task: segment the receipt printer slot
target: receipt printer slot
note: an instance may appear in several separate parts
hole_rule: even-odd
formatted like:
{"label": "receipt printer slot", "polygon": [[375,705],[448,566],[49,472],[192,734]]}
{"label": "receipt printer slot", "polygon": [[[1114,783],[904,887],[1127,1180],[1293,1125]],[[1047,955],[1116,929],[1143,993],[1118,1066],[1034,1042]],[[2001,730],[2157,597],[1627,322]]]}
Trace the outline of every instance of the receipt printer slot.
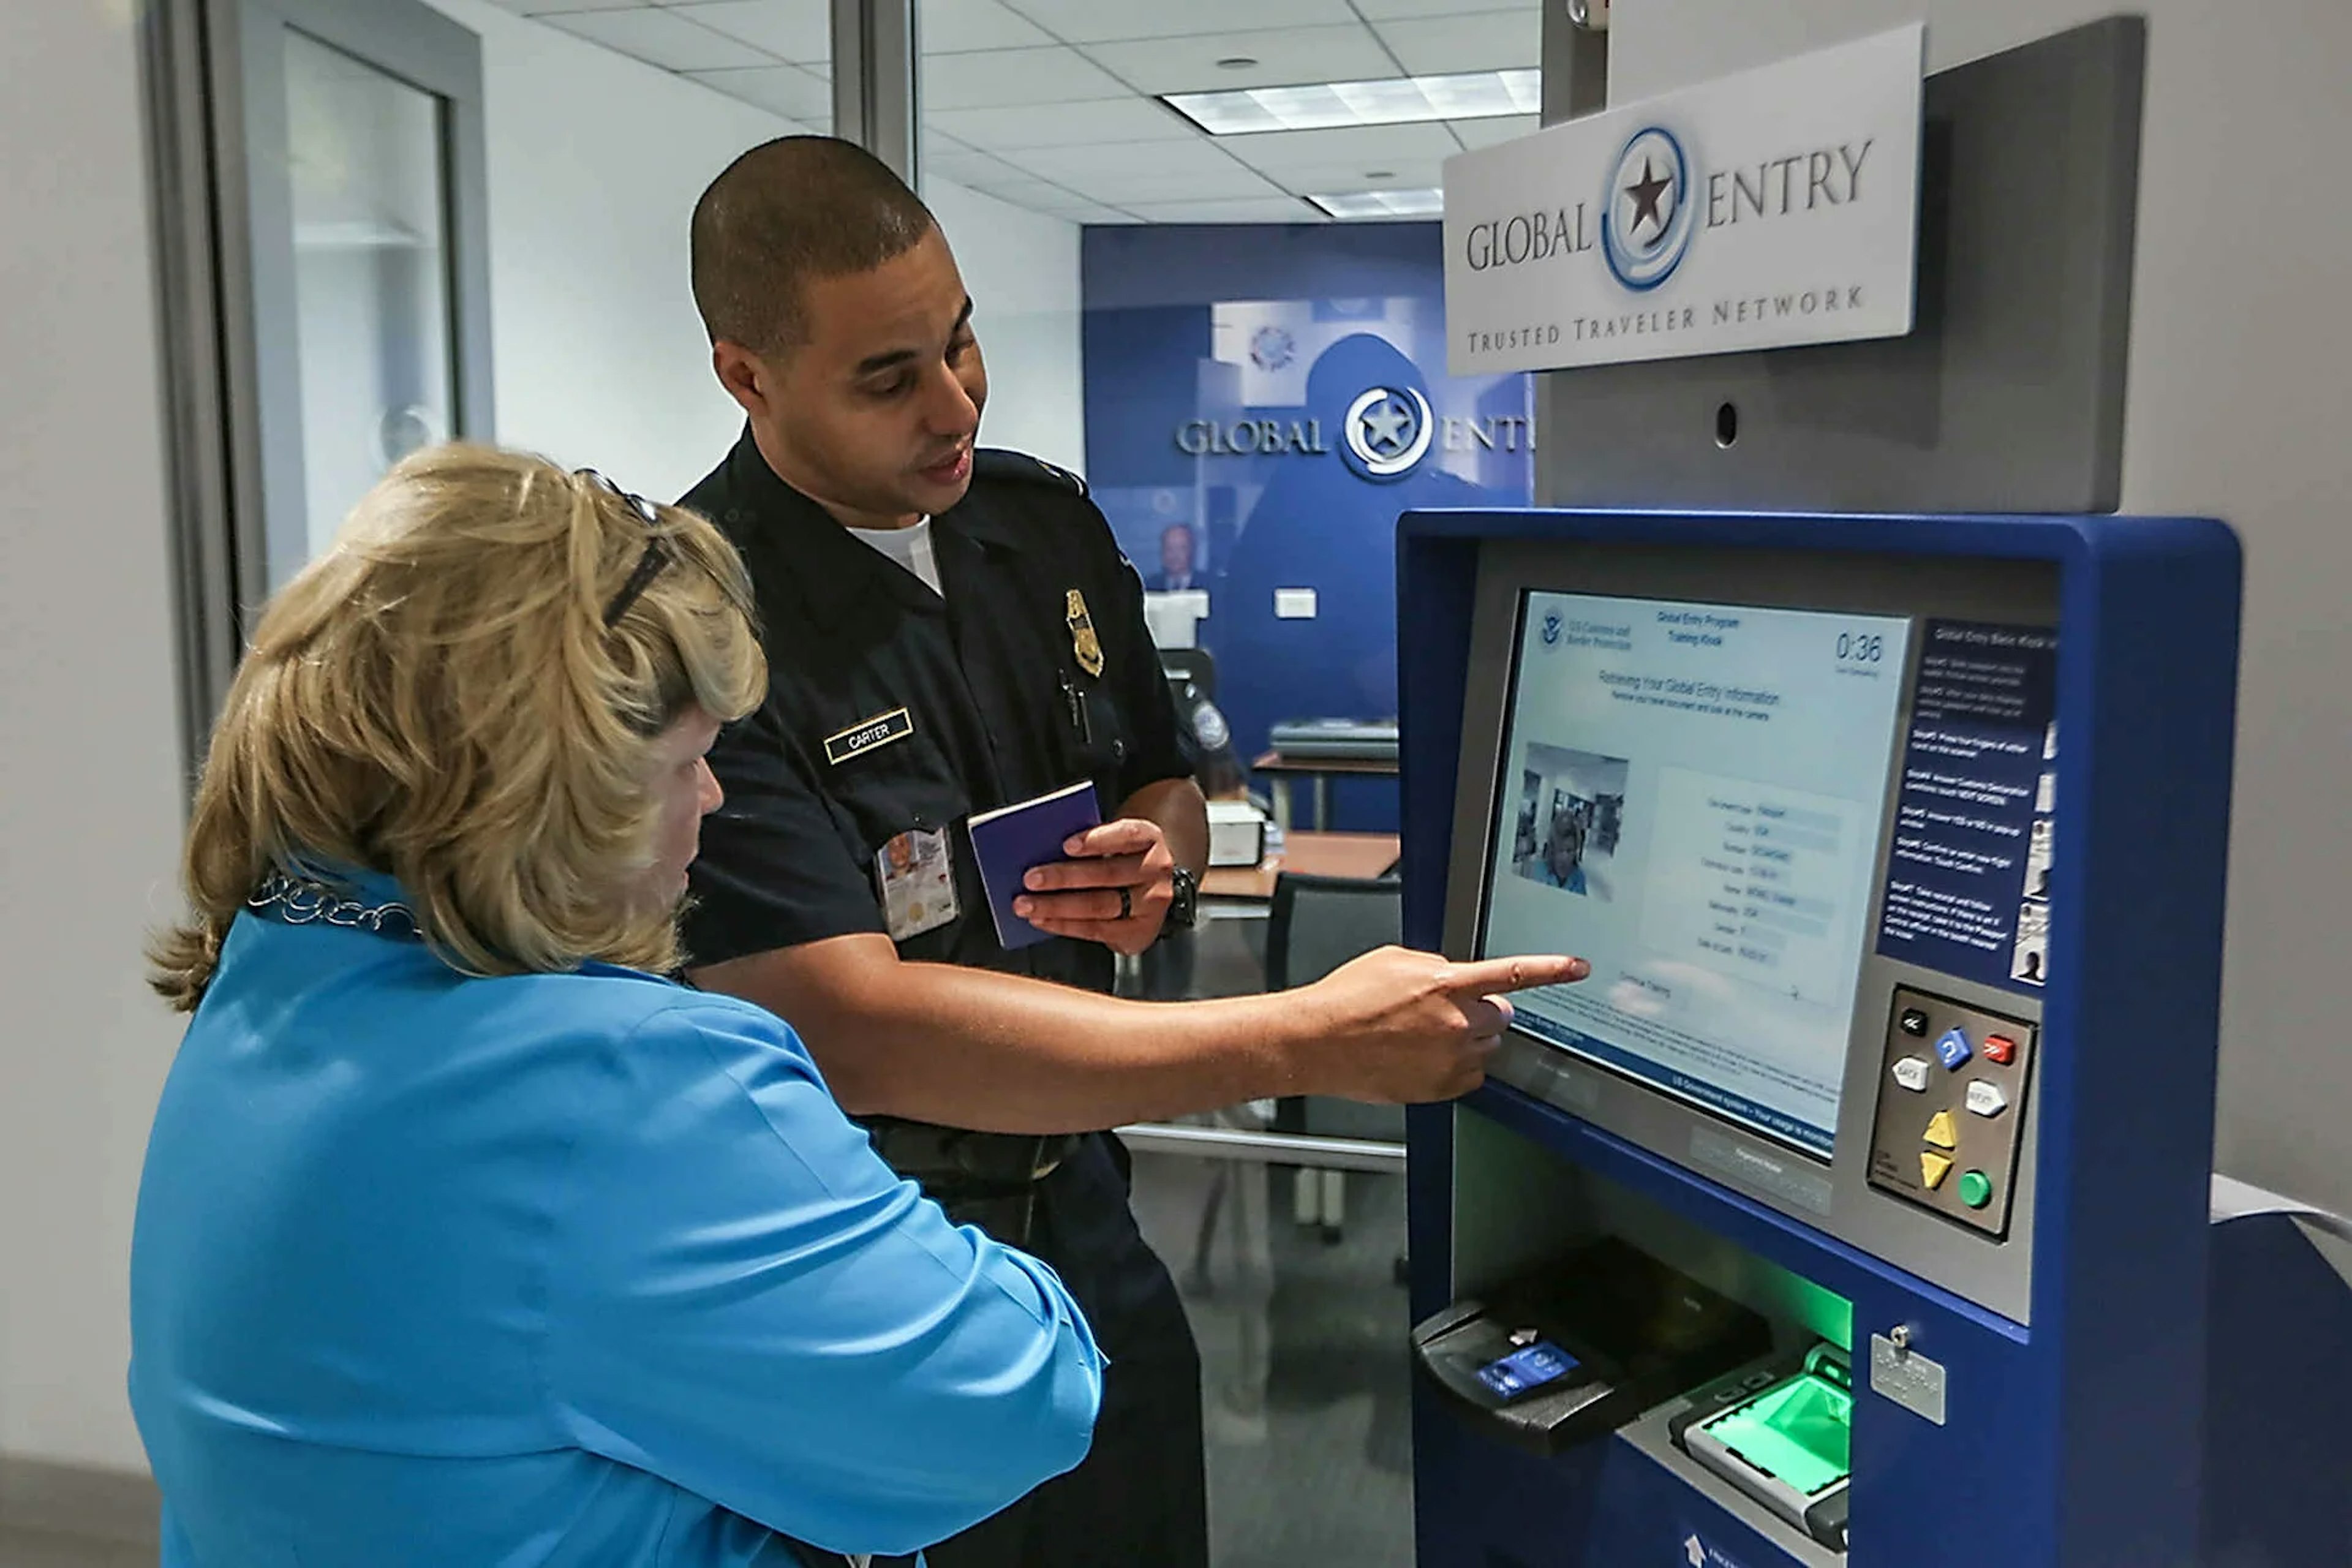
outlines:
{"label": "receipt printer slot", "polygon": [[1763,1319],[1613,1237],[1581,1249],[1480,1299],[1459,1300],[1414,1328],[1417,1371],[1464,1416],[1496,1436],[1538,1453],[1550,1454],[1607,1435],[1667,1399],[1710,1382],[1771,1352],[1771,1332]]}

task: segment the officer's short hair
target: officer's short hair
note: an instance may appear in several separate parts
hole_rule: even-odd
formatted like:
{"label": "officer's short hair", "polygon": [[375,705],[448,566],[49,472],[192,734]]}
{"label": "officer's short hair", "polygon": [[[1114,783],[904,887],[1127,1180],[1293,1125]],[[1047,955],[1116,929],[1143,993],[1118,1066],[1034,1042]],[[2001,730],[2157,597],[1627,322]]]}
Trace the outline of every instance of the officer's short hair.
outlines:
{"label": "officer's short hair", "polygon": [[864,149],[830,136],[800,135],[772,140],[741,155],[714,180],[696,205],[691,226],[691,273],[694,296],[712,342],[732,341],[762,354],[794,346],[808,337],[803,299],[809,279],[867,272],[910,250],[937,227],[932,214],[898,174]]}
{"label": "officer's short hair", "polygon": [[152,944],[152,983],[174,1006],[192,1010],[209,984],[231,922],[271,872],[345,866],[388,873],[398,880],[420,933],[453,969],[475,974],[570,972],[590,958],[664,973],[679,963],[677,912],[630,896],[629,882],[652,862],[660,803],[651,784],[662,734],[696,706],[722,721],[741,718],[761,701],[766,679],[747,570],[721,533],[697,514],[630,498],[598,479],[520,454],[453,444],[408,457],[360,501],[334,544],[272,597],[235,678],[213,734],[185,843],[183,879],[192,918]]}

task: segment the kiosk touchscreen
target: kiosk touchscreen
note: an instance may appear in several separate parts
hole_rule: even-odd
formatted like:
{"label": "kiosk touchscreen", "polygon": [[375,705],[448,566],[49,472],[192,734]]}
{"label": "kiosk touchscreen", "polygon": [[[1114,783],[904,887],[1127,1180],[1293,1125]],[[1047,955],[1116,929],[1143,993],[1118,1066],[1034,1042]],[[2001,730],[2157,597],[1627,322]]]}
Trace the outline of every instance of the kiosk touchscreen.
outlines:
{"label": "kiosk touchscreen", "polygon": [[1602,984],[1526,998],[1520,1009],[1525,1034],[1810,1154],[1833,1152],[1849,1034],[1910,638],[1910,623],[1898,617],[1529,591],[1523,599],[1496,815],[1479,945],[1483,955],[1547,951],[1564,942],[1593,962]]}

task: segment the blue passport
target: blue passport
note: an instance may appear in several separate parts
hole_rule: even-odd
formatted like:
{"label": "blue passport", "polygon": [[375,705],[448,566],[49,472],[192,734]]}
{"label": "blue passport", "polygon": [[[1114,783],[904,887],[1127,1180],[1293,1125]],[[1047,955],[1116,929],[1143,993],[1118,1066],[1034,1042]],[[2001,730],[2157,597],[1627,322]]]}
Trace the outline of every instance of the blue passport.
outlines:
{"label": "blue passport", "polygon": [[1051,936],[1013,913],[1013,901],[1024,891],[1024,878],[1032,868],[1068,859],[1063,846],[1068,838],[1099,826],[1101,819],[1093,784],[1085,781],[1032,800],[971,816],[967,825],[979,871],[1002,946],[1009,952],[1049,940]]}

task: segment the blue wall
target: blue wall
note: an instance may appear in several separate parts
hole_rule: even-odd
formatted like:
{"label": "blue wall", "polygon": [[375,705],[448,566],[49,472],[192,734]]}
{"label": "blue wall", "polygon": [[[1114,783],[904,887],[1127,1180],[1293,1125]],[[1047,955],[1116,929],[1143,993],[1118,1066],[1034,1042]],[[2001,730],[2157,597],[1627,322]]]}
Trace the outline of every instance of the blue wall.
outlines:
{"label": "blue wall", "polygon": [[[1163,538],[1171,528],[1190,531],[1198,576],[1213,598],[1199,640],[1217,658],[1221,700],[1244,759],[1263,750],[1272,723],[1302,717],[1386,718],[1396,713],[1394,524],[1401,512],[1416,508],[1526,505],[1531,495],[1531,395],[1523,376],[1453,379],[1445,376],[1441,236],[1435,224],[1088,227],[1083,238],[1085,401],[1090,483],[1125,548],[1149,579],[1160,570]],[[1395,789],[1383,782],[1349,781],[1335,792],[1336,826],[1370,830],[1394,828]],[[1277,619],[1276,589],[1316,589],[1315,619]]]}

